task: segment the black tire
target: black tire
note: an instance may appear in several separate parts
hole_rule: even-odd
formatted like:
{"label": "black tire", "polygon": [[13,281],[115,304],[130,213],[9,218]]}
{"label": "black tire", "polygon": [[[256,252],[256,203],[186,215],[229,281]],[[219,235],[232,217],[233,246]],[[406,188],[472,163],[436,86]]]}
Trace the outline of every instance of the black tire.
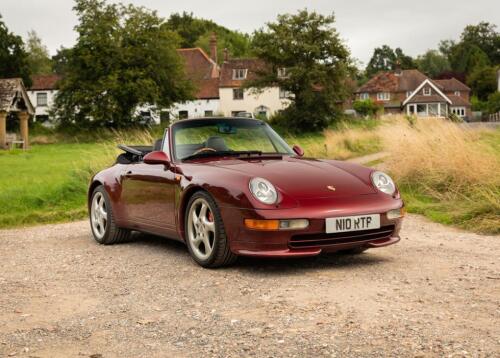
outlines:
{"label": "black tire", "polygon": [[[120,243],[129,239],[131,231],[127,229],[120,228],[116,225],[114,215],[109,197],[104,187],[100,185],[93,190],[89,207],[89,217],[92,233],[94,238],[98,243],[108,245]],[[99,229],[94,227],[93,220],[93,206],[94,200],[98,194],[102,200],[104,200],[107,216],[104,227],[104,234],[98,232]]]}
{"label": "black tire", "polygon": [[[237,260],[237,255],[231,252],[225,230],[220,211],[214,199],[207,192],[201,191],[197,191],[190,199],[186,207],[185,213],[185,240],[190,254],[194,261],[201,266],[207,268],[214,268],[231,265]],[[203,198],[206,202],[213,216],[213,220],[215,228],[215,232],[213,236],[213,248],[211,253],[207,258],[203,259],[199,258],[195,253],[190,239],[189,238],[188,227],[189,223],[188,216],[194,203],[198,201]]]}

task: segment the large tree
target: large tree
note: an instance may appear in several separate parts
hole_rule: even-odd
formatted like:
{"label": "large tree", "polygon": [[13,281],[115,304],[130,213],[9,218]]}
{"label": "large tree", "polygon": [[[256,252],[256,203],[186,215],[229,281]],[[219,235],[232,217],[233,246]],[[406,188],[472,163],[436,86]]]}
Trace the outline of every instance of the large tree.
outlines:
{"label": "large tree", "polygon": [[409,56],[404,53],[401,48],[393,49],[387,45],[382,46],[374,49],[374,52],[366,68],[366,76],[371,77],[379,72],[383,71],[387,71],[394,70],[398,64],[402,69],[411,69],[416,67],[414,60]]}
{"label": "large tree", "polygon": [[[346,80],[351,69],[350,53],[333,25],[335,20],[334,15],[326,16],[306,10],[302,10],[295,14],[289,14],[279,15],[276,22],[268,23],[266,28],[254,32],[253,47],[256,54],[265,64],[258,73],[257,79],[247,83],[249,87],[263,88],[271,86],[277,86],[293,94],[289,97],[291,104],[282,115],[291,130],[313,131],[325,128],[335,117],[337,109],[336,105],[345,99],[348,93],[346,89]],[[285,69],[285,75],[281,69]]]}
{"label": "large tree", "polygon": [[476,67],[474,71],[469,75],[467,79],[467,83],[470,87],[475,95],[481,100],[486,100],[490,94],[496,91],[497,87],[497,69],[493,67],[489,66],[485,66],[481,67]]}
{"label": "large tree", "polygon": [[169,29],[175,32],[180,36],[181,40],[180,47],[185,48],[200,47],[209,53],[209,44],[213,33],[216,34],[218,42],[218,57],[221,63],[223,56],[223,52],[226,47],[232,56],[239,57],[244,57],[251,54],[251,44],[250,37],[246,34],[230,30],[213,22],[213,21],[195,17],[192,13],[183,12],[182,14],[176,13],[171,15],[165,25]]}
{"label": "large tree", "polygon": [[476,25],[469,25],[465,27],[461,35],[461,42],[466,43],[473,44],[480,48],[488,57],[492,64],[500,64],[500,33],[496,30],[497,26],[486,22],[481,22]]}
{"label": "large tree", "polygon": [[190,98],[191,87],[184,77],[183,65],[176,51],[178,44],[178,37],[162,25],[163,21],[156,13],[143,8],[130,5],[110,4],[103,0],[77,0],[74,8],[78,16],[79,24],[75,27],[79,37],[74,47],[65,53],[67,65],[63,67],[65,76],[60,85],[60,92],[56,100],[56,113],[62,123],[74,123],[80,125],[102,125],[118,127],[134,123],[134,112],[138,105],[153,104],[168,108],[175,102]]}
{"label": "large tree", "polygon": [[451,70],[448,58],[437,50],[429,50],[422,55],[418,56],[415,62],[419,70],[432,78],[436,77]]}
{"label": "large tree", "polygon": [[27,87],[31,85],[30,70],[27,58],[28,56],[24,48],[23,41],[21,37],[10,32],[2,19],[0,14],[0,78],[6,78],[21,77]]}
{"label": "large tree", "polygon": [[30,69],[32,75],[48,74],[52,72],[52,61],[49,55],[48,49],[43,44],[40,38],[34,30],[28,32],[28,35],[25,46],[25,49],[29,57],[27,58]]}

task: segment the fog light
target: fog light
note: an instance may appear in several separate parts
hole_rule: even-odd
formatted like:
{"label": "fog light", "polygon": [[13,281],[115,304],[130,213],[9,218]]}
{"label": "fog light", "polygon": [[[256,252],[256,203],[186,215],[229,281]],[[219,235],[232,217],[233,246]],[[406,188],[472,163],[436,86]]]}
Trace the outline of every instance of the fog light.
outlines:
{"label": "fog light", "polygon": [[386,213],[387,219],[392,220],[404,217],[405,213],[405,210],[403,206],[402,208],[398,209],[394,209],[389,211]]}
{"label": "fog light", "polygon": [[245,219],[244,222],[246,227],[250,229],[257,230],[271,231],[284,230],[293,230],[304,229],[309,226],[309,221],[306,219],[301,219],[279,220],[265,220]]}
{"label": "fog light", "polygon": [[307,228],[309,225],[309,221],[306,219],[294,219],[292,220],[280,220],[280,230],[286,230],[303,229]]}

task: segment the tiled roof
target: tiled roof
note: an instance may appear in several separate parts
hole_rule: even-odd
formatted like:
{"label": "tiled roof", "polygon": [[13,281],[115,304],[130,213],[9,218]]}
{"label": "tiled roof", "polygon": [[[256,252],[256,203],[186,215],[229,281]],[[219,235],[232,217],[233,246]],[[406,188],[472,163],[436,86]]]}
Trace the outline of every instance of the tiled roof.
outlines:
{"label": "tiled roof", "polygon": [[447,92],[450,91],[470,91],[470,88],[460,81],[454,78],[450,78],[452,79],[434,80],[432,81],[439,86],[438,87],[443,90]]}
{"label": "tiled roof", "polygon": [[13,78],[9,79],[0,79],[0,111],[10,111],[27,110],[30,114],[34,114],[34,109],[25,90],[24,85],[22,79],[18,78]]}
{"label": "tiled roof", "polygon": [[429,103],[442,102],[446,102],[446,99],[439,95],[432,95],[428,96],[420,95],[415,95],[407,102],[410,103]]}
{"label": "tiled roof", "polygon": [[48,75],[36,75],[32,76],[32,86],[28,89],[32,91],[37,90],[52,90],[57,89],[57,83],[61,78],[61,76],[56,74],[52,74]]}
{"label": "tiled roof", "polygon": [[450,95],[446,96],[452,101],[452,106],[471,106],[471,103],[467,100],[464,98],[460,96]]}
{"label": "tiled roof", "polygon": [[[241,87],[246,80],[253,80],[257,77],[259,71],[265,68],[264,62],[258,59],[250,58],[252,59],[232,59],[226,60],[223,64],[221,68],[220,81],[220,87]],[[246,79],[244,80],[237,80],[233,79],[233,69],[246,69],[248,70]]]}
{"label": "tiled roof", "polygon": [[219,66],[200,48],[192,48],[188,49],[178,49],[177,52],[183,59],[187,78],[192,82],[196,89],[195,93],[195,97],[199,99],[204,99],[219,98],[218,84],[219,80]]}
{"label": "tiled roof", "polygon": [[395,72],[382,72],[373,77],[365,84],[359,88],[356,92],[359,93],[392,92],[402,92],[411,91],[418,87],[422,82],[428,78],[424,74],[417,70],[402,70],[398,76]]}
{"label": "tiled roof", "polygon": [[213,78],[211,79],[202,80],[198,81],[195,81],[194,84],[197,90],[196,95],[196,99],[212,99],[219,98],[219,78]]}
{"label": "tiled roof", "polygon": [[183,58],[187,77],[191,80],[203,80],[218,77],[219,71],[218,65],[212,60],[208,56],[201,48],[190,48],[188,49],[178,49],[177,53]]}

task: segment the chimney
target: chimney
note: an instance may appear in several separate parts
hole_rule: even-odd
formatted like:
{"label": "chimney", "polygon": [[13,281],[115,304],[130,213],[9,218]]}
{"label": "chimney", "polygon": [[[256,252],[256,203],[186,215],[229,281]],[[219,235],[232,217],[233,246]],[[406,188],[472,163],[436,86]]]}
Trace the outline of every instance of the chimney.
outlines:
{"label": "chimney", "polygon": [[[227,62],[229,59],[229,53],[227,48],[224,48],[224,62]],[[500,74],[500,69],[499,72]]]}
{"label": "chimney", "polygon": [[210,40],[210,57],[216,64],[217,62],[217,39],[215,31],[214,33],[212,33]]}
{"label": "chimney", "polygon": [[401,64],[399,60],[397,60],[394,67],[394,72],[396,76],[401,76],[402,73]]}

